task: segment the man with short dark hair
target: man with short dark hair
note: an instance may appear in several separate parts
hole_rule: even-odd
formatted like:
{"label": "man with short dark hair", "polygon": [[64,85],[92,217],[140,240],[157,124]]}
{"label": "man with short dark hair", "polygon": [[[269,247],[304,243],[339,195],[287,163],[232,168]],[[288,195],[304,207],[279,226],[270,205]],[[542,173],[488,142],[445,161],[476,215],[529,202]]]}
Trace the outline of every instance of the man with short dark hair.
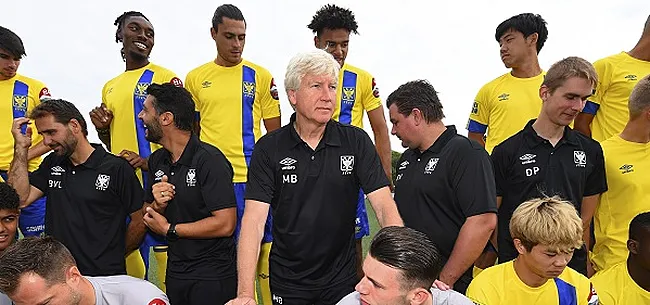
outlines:
{"label": "man with short dark hair", "polygon": [[[58,99],[50,99],[43,102],[32,110],[29,117],[34,121],[39,134],[43,136],[43,143],[53,150],[43,161],[39,168],[28,177],[27,164],[28,147],[31,145],[32,127],[27,127],[24,134],[21,130],[30,120],[24,117],[15,119],[11,130],[15,141],[14,156],[9,173],[9,182],[19,194],[21,207],[28,206],[37,198],[47,194],[46,225],[46,234],[54,237],[65,245],[74,256],[81,272],[86,275],[97,276],[125,274],[126,234],[131,234],[141,241],[146,230],[142,220],[143,191],[132,167],[123,159],[108,153],[99,144],[91,144],[87,138],[87,126],[85,120],[79,111],[72,103]],[[130,215],[131,221],[127,227],[126,220]]]}
{"label": "man with short dark hair", "polygon": [[442,291],[432,286],[442,269],[444,262],[437,248],[425,234],[407,227],[395,227],[391,226],[380,229],[373,239],[367,256],[363,265],[364,277],[356,286],[356,291],[343,298],[337,305],[356,305],[361,304],[384,305],[473,305],[471,301],[459,293],[451,290]]}
{"label": "man with short dark hair", "polygon": [[440,274],[440,280],[463,294],[472,279],[471,267],[485,247],[492,232],[496,225],[496,196],[492,166],[487,153],[478,143],[458,134],[454,126],[445,126],[442,120],[444,116],[442,106],[432,85],[424,79],[405,83],[387,97],[390,119],[393,124],[392,133],[402,141],[402,145],[408,148],[402,155],[396,172],[395,193],[395,201],[406,226],[425,233],[437,245],[444,259],[445,264]]}
{"label": "man with short dark hair", "polygon": [[[13,188],[4,182],[0,182],[0,254],[16,240],[17,229],[20,212],[19,207],[19,199],[18,195]],[[13,305],[11,301],[4,293],[0,292],[0,305]]]}
{"label": "man with short dark hair", "polygon": [[48,304],[85,305],[169,305],[170,303],[164,293],[152,284],[146,281],[125,275],[99,277],[85,276],[80,272],[72,255],[64,245],[51,237],[39,238],[32,237],[17,241],[0,255],[0,291],[7,294],[16,305]]}
{"label": "man with short dark hair", "polygon": [[629,251],[627,261],[619,263],[610,268],[596,274],[591,280],[595,288],[598,292],[603,304],[612,305],[641,304],[650,304],[650,212],[645,212],[634,217],[630,223],[629,228],[629,239],[627,242],[627,247]]}
{"label": "man with short dark hair", "polygon": [[237,283],[236,257],[233,234],[236,222],[236,204],[232,182],[233,170],[226,158],[216,147],[200,141],[193,131],[195,122],[194,103],[188,91],[168,83],[163,85],[153,84],[148,87],[148,94],[138,118],[144,122],[146,139],[163,146],[149,157],[149,178],[154,184],[146,189],[144,222],[149,229],[158,235],[166,235],[169,244],[166,287],[171,303],[188,305],[223,304],[236,295]]}

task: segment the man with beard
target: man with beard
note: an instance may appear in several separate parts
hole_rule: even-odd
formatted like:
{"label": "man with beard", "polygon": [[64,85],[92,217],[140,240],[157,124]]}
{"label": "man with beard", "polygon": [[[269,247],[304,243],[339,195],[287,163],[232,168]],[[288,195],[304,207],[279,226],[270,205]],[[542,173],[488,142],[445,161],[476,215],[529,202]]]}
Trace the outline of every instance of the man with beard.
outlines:
{"label": "man with beard", "polygon": [[[19,205],[19,197],[13,188],[4,182],[0,182],[0,254],[15,241],[18,224],[18,219],[20,214]],[[4,293],[0,292],[0,305],[12,305],[11,301]]]}
{"label": "man with beard", "polygon": [[[146,230],[142,221],[142,204],[143,192],[136,175],[128,162],[105,151],[101,145],[88,143],[86,121],[75,106],[71,103],[60,99],[50,99],[43,102],[32,110],[29,118],[18,118],[14,120],[11,131],[15,141],[14,156],[9,173],[9,182],[16,190],[19,195],[21,208],[29,205],[37,198],[47,194],[46,211],[46,234],[54,237],[65,245],[75,257],[80,271],[84,274],[93,276],[125,274],[126,232],[135,236],[134,240],[141,240]],[[24,135],[21,130],[30,120],[34,120],[38,133],[43,136],[43,143],[55,151],[45,158],[37,170],[28,176],[27,165],[27,157],[33,131],[31,127],[26,127]],[[132,220],[127,229],[126,218],[130,215]]]}
{"label": "man with beard", "polygon": [[152,284],[142,280],[123,275],[100,277],[84,276],[79,270],[72,255],[65,246],[51,237],[43,238],[28,238],[17,242],[5,250],[0,256],[0,291],[7,294],[16,305],[31,304],[104,305],[166,305],[170,304],[165,294]]}
{"label": "man with beard", "polygon": [[[151,153],[161,146],[149,142],[145,139],[143,123],[137,119],[137,114],[141,111],[146,95],[147,86],[152,83],[171,83],[177,86],[182,86],[181,80],[171,71],[163,67],[151,63],[149,59],[154,43],[155,32],[152,24],[141,12],[130,11],[122,14],[115,21],[116,28],[115,41],[122,44],[121,54],[126,66],[126,71],[107,82],[102,91],[102,104],[91,111],[90,116],[101,140],[111,152],[120,156],[127,160],[136,170],[138,177],[145,188],[150,184],[147,178],[147,164],[146,160]],[[148,273],[150,250],[153,246],[154,253],[157,263],[161,289],[165,290],[164,285],[167,256],[167,246],[163,236],[158,236],[147,232],[143,243],[136,243],[133,236],[127,236],[127,271],[129,275],[146,279]],[[140,253],[133,251],[140,247]]]}
{"label": "man with beard", "polygon": [[[12,157],[14,144],[10,134],[12,119],[22,117],[40,103],[40,99],[50,95],[47,87],[41,82],[17,73],[24,55],[26,50],[20,37],[10,30],[0,26],[0,139],[4,139],[0,143],[0,179],[7,179],[7,173]],[[37,236],[42,234],[44,230],[45,204],[45,197],[39,199],[27,208],[23,209],[19,221],[20,230],[24,236]],[[42,138],[36,134],[28,152],[29,172],[37,169],[42,159],[41,155],[47,152],[49,148],[42,144]]]}
{"label": "man with beard", "polygon": [[167,267],[167,292],[172,304],[196,305],[209,304],[223,304],[236,295],[237,275],[233,234],[236,222],[236,203],[232,181],[233,173],[232,167],[222,152],[214,146],[200,141],[197,135],[192,133],[195,122],[194,103],[189,92],[169,84],[152,84],[148,90],[148,96],[138,117],[144,123],[147,140],[161,144],[162,148],[153,153],[149,159],[149,178],[156,183],[146,189],[145,200],[146,204],[144,222],[154,233],[167,236],[169,244],[169,261]]}

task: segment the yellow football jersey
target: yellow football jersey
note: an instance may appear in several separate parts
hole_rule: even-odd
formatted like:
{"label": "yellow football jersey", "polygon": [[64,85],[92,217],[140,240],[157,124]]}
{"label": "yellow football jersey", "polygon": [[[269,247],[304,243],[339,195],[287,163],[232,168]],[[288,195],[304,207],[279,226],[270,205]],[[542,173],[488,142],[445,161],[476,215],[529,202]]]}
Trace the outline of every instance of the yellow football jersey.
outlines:
{"label": "yellow football jersey", "polygon": [[379,97],[379,92],[374,79],[371,74],[361,69],[345,63],[339,73],[337,96],[337,101],[333,115],[333,119],[343,124],[349,124],[363,129],[363,121],[364,111],[368,112],[381,107],[382,103]]}
{"label": "yellow football jersey", "polygon": [[490,154],[494,147],[523,129],[528,121],[538,117],[543,102],[539,96],[539,89],[544,79],[545,71],[537,76],[529,78],[516,78],[509,72],[493,80],[482,87],[475,98],[467,126],[468,131],[484,134],[487,130],[485,148]]}
{"label": "yellow football jersey", "polygon": [[613,267],[597,273],[591,280],[596,290],[603,305],[633,305],[650,304],[650,292],[643,289],[630,277],[626,261],[613,266]]}
{"label": "yellow football jersey", "polygon": [[628,100],[632,90],[638,81],[650,73],[650,62],[639,60],[630,56],[625,51],[599,60],[593,63],[599,78],[595,93],[589,100],[583,112],[596,115],[591,125],[592,138],[601,142],[622,131],[629,118]]}
{"label": "yellow football jersey", "polygon": [[[0,101],[4,100],[6,102],[0,102],[0,138],[3,139],[0,143],[0,170],[7,171],[13,158],[14,146],[14,141],[11,132],[11,128],[13,124],[13,119],[19,117],[26,117],[33,108],[40,104],[40,99],[45,96],[50,96],[49,91],[43,82],[18,74],[12,78],[7,80],[0,81]],[[38,135],[36,127],[32,123],[32,147],[42,141],[42,137]],[[40,156],[29,161],[28,168],[30,172],[36,170],[42,161]]]}
{"label": "yellow football jersey", "polygon": [[514,304],[537,305],[593,305],[598,304],[598,298],[589,280],[581,274],[568,267],[557,278],[551,279],[541,286],[533,288],[528,286],[520,280],[514,269],[513,260],[489,268],[480,273],[470,284],[467,290],[467,295],[476,305],[495,305]]}
{"label": "yellow football jersey", "polygon": [[201,131],[200,136],[201,140],[213,145],[220,149],[232,164],[234,171],[233,182],[237,183],[246,182],[247,170],[255,142],[261,137],[260,122],[264,119],[280,117],[280,108],[276,86],[270,72],[264,68],[248,61],[244,60],[239,64],[232,67],[219,66],[212,61],[200,66],[189,72],[186,78],[186,87],[192,95],[196,104],[196,110],[199,114]]}
{"label": "yellow football jersey", "polygon": [[[145,140],[145,129],[143,123],[137,117],[146,98],[146,89],[152,83],[160,84],[169,82],[177,86],[182,86],[182,81],[171,71],[155,64],[151,63],[139,69],[124,72],[106,83],[102,91],[102,100],[106,107],[113,112],[113,119],[110,126],[111,142],[111,152],[118,155],[123,149],[139,153],[141,157],[146,158],[154,151],[162,146]],[[143,182],[142,172],[138,169],[137,174],[141,182]]]}
{"label": "yellow football jersey", "polygon": [[650,143],[636,143],[627,141],[616,135],[601,143],[605,161],[608,190],[600,196],[600,200],[595,213],[594,231],[596,242],[593,249],[592,261],[595,265],[596,270],[604,270],[626,260],[628,253],[626,244],[629,236],[629,226],[632,219],[639,214],[650,210]]}

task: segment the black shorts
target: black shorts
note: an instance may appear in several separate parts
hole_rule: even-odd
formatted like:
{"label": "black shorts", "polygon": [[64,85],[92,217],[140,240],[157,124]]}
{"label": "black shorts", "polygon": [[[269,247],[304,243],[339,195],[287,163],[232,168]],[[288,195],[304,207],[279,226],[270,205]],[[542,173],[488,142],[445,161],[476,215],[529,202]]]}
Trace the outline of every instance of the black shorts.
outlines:
{"label": "black shorts", "polygon": [[224,304],[236,297],[237,287],[237,278],[235,277],[219,280],[199,280],[179,279],[167,277],[166,282],[166,292],[171,304],[196,305],[205,305]]}
{"label": "black shorts", "polygon": [[273,305],[332,305],[336,304],[347,295],[355,290],[354,288],[358,281],[355,276],[345,281],[332,287],[316,290],[301,290],[279,287],[271,282],[270,287]]}

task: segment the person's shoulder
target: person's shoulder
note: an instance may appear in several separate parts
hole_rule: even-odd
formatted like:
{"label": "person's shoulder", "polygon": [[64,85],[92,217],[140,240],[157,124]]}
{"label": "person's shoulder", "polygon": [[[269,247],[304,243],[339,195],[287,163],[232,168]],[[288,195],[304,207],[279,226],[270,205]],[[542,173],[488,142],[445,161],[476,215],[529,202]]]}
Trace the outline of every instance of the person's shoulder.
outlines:
{"label": "person's shoulder", "polygon": [[618,53],[609,55],[609,56],[604,57],[597,60],[593,63],[594,66],[599,65],[613,65],[618,63],[624,61],[629,58],[629,55],[625,52],[620,52]]}
{"label": "person's shoulder", "polygon": [[157,73],[175,74],[174,72],[160,65],[154,64],[156,63],[151,63],[149,67],[150,70],[152,70]]}
{"label": "person's shoulder", "polygon": [[486,83],[481,87],[481,91],[488,90],[492,90],[496,87],[502,84],[512,78],[510,71],[506,73],[502,74]]}
{"label": "person's shoulder", "polygon": [[574,133],[574,134],[578,141],[582,144],[584,148],[590,152],[595,152],[603,150],[601,144],[597,141],[591,138],[586,136],[580,132],[572,129],[571,132]]}
{"label": "person's shoulder", "polygon": [[165,295],[160,289],[150,282],[137,278],[126,275],[115,275],[113,276],[92,277],[86,276],[85,278],[92,283],[100,287],[103,292],[109,293],[112,295],[120,295],[120,300],[129,301],[122,304],[137,304],[140,302],[146,302],[141,304],[165,305],[170,303]]}
{"label": "person's shoulder", "polygon": [[516,148],[519,147],[524,139],[524,130],[521,130],[516,133],[503,141],[494,147],[493,152],[498,151],[501,153],[504,153],[515,152]]}
{"label": "person's shoulder", "polygon": [[626,274],[627,270],[626,266],[627,262],[623,260],[623,262],[617,264],[607,269],[597,272],[590,280],[594,285],[598,286],[602,283],[610,283],[617,280],[620,276]]}
{"label": "person's shoulder", "polygon": [[512,261],[508,262],[502,263],[492,266],[484,270],[480,273],[472,280],[472,284],[479,285],[483,285],[498,286],[504,282],[502,280],[506,275],[508,268],[512,268]]}
{"label": "person's shoulder", "polygon": [[217,67],[216,66],[213,61],[211,61],[200,65],[197,67],[191,70],[187,73],[186,80],[190,80],[192,77],[196,77],[200,76],[203,72],[209,71],[213,68]]}
{"label": "person's shoulder", "polygon": [[582,286],[590,286],[591,284],[590,280],[584,275],[573,269],[569,267],[566,267],[564,271],[558,276],[558,279],[563,281],[575,287]]}
{"label": "person's shoulder", "polygon": [[290,128],[293,128],[292,124],[290,123],[283,126],[265,134],[255,143],[255,147],[261,147],[268,148],[275,145],[278,141],[285,138],[285,137],[290,135]]}
{"label": "person's shoulder", "polygon": [[31,87],[38,87],[38,89],[45,87],[45,84],[41,81],[34,78],[29,77],[21,74],[16,74],[16,78],[15,79],[26,84]]}
{"label": "person's shoulder", "polygon": [[472,301],[464,295],[458,292],[453,290],[449,290],[443,291],[436,288],[431,288],[431,292],[433,296],[434,300],[433,305],[475,305]]}
{"label": "person's shoulder", "polygon": [[197,157],[202,158],[207,158],[211,159],[215,157],[220,158],[226,159],[225,155],[223,153],[220,149],[213,145],[209,143],[203,141],[199,141],[199,146],[197,150]]}

